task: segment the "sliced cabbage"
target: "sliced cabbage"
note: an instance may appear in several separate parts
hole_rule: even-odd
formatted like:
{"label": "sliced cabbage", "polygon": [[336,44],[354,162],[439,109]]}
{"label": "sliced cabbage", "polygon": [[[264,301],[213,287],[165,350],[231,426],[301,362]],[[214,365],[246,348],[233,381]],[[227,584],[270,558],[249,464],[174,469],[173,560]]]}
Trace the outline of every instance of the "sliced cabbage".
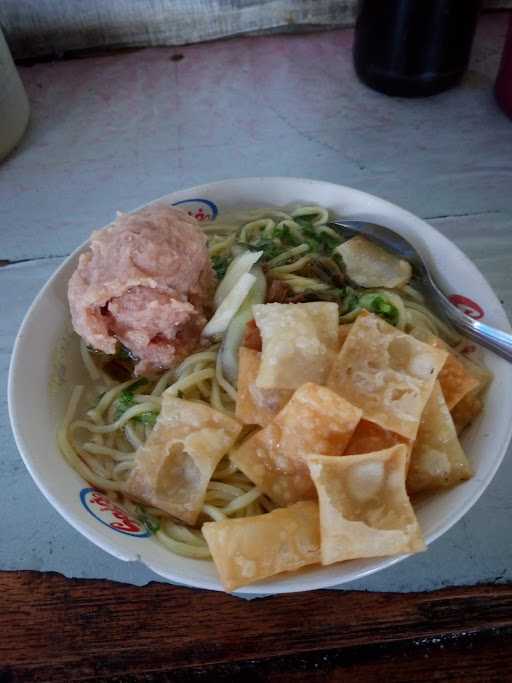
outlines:
{"label": "sliced cabbage", "polygon": [[346,273],[350,280],[359,286],[367,288],[382,287],[391,289],[403,286],[408,283],[412,275],[412,267],[408,262],[396,256],[385,249],[361,236],[357,236],[348,240],[336,248],[336,252],[341,255],[345,266]]}
{"label": "sliced cabbage", "polygon": [[245,273],[238,281],[234,287],[224,299],[213,316],[202,331],[202,335],[207,337],[220,336],[225,332],[228,326],[247,296],[256,281],[256,277],[249,273]]}
{"label": "sliced cabbage", "polygon": [[247,323],[253,318],[252,307],[256,304],[260,304],[264,303],[266,295],[266,280],[261,267],[257,266],[251,269],[251,274],[256,277],[256,281],[242,305],[231,321],[227,330],[220,350],[222,371],[224,375],[232,385],[236,387],[238,379],[239,349],[244,338]]}
{"label": "sliced cabbage", "polygon": [[246,250],[234,258],[227,269],[224,277],[217,288],[214,297],[214,305],[217,310],[222,302],[236,285],[243,275],[249,272],[254,265],[255,265],[262,255],[264,251],[254,251]]}

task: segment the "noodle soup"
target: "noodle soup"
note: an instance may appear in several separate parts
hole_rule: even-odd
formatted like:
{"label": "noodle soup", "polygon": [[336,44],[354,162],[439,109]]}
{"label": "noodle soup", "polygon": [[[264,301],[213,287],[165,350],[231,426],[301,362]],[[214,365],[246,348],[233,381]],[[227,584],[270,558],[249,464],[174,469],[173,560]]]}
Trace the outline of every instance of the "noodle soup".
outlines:
{"label": "noodle soup", "polygon": [[[462,353],[466,341],[435,316],[415,283],[410,265],[361,238],[344,235],[328,225],[331,216],[325,207],[303,204],[293,208],[251,210],[199,225],[207,239],[208,254],[217,278],[210,316],[192,350],[169,368],[140,375],[140,358],[118,340],[115,355],[97,351],[83,340],[76,339],[90,382],[75,387],[57,440],[64,457],[84,479],[132,515],[168,550],[183,557],[219,560],[214,533],[224,529],[236,539],[236,529],[229,520],[253,520],[270,513],[277,529],[296,522],[275,514],[284,508],[307,524],[323,529],[321,539],[306,538],[312,551],[288,565],[272,556],[261,570],[245,570],[245,579],[222,577],[228,589],[307,564],[323,561],[324,522],[318,522],[318,505],[295,512],[297,504],[323,497],[312,468],[324,461],[309,461],[309,454],[333,460],[375,454],[375,464],[391,462],[403,478],[403,500],[420,491],[440,489],[471,477],[471,469],[458,445],[457,435],[478,415],[490,377],[486,369],[468,360]],[[427,353],[431,377],[426,380],[404,367],[400,381],[412,387],[411,396],[423,396],[410,432],[391,429],[355,397],[346,401],[344,385],[332,378],[336,363],[348,364],[347,351],[367,319],[375,321],[375,343],[390,336],[402,355]],[[231,436],[223,447],[212,452],[201,481],[196,460],[183,457],[183,445],[195,430],[187,430],[175,439],[179,449],[160,454],[155,430],[166,429],[168,444],[176,435],[161,411],[180,411],[181,402],[194,412],[198,434],[209,419]],[[431,419],[446,426],[452,450],[435,461],[425,411],[434,394],[442,404]],[[340,415],[347,421],[333,431],[347,434],[345,441],[324,443],[330,427],[314,416],[326,414],[319,401],[337,408],[332,419]],[[321,431],[302,435],[300,419],[291,432],[289,426],[307,403],[306,419],[319,422]],[[287,450],[287,443],[275,451],[269,432],[282,434],[297,431],[302,439]],[[278,338],[277,323],[266,323],[267,312],[281,322],[289,315],[288,337]],[[306,487],[277,494],[292,477],[305,477]],[[272,486],[252,466],[265,450],[265,474],[271,473]],[[147,474],[140,465],[158,456],[158,471]],[[314,357],[297,339],[316,342],[318,354]],[[398,546],[396,552],[412,552],[424,547],[418,544]],[[188,486],[192,489],[181,506],[172,502],[182,497]],[[412,485],[407,477],[411,461],[416,475]],[[369,556],[362,551],[354,556],[340,556],[338,560]],[[266,366],[270,373],[258,384]],[[391,377],[389,367],[380,376]],[[283,370],[274,377],[276,364]],[[242,552],[235,542],[233,553]]]}

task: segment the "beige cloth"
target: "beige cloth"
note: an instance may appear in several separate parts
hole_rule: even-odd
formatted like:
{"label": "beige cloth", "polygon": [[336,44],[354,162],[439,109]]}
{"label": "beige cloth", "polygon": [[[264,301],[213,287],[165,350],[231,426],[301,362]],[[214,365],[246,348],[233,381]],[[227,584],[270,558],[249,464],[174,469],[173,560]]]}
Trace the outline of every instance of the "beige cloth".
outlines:
{"label": "beige cloth", "polygon": [[[170,45],[180,45],[244,34],[267,32],[283,32],[351,26],[354,22],[357,0],[0,0],[0,22],[15,58],[19,59],[47,55],[60,55],[66,52],[86,49]],[[486,6],[494,8],[512,8],[512,0],[486,0]]]}

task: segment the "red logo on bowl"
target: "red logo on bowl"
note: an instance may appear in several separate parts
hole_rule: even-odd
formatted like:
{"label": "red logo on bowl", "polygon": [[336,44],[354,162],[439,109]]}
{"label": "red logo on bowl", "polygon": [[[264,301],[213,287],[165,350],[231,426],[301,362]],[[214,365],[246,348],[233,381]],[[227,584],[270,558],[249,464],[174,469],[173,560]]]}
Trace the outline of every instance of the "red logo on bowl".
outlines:
{"label": "red logo on bowl", "polygon": [[484,311],[481,306],[469,298],[458,294],[454,294],[449,297],[450,301],[460,310],[466,315],[476,320],[482,319],[484,315]]}
{"label": "red logo on bowl", "polygon": [[178,206],[184,210],[190,215],[200,222],[210,222],[216,219],[218,213],[218,209],[215,203],[210,200],[199,198],[192,198],[179,201],[174,203],[173,206]]}
{"label": "red logo on bowl", "polygon": [[115,531],[128,535],[140,537],[146,537],[151,534],[144,524],[130,516],[122,507],[110,500],[107,496],[96,490],[91,488],[81,489],[80,496],[81,502],[87,511],[100,522]]}

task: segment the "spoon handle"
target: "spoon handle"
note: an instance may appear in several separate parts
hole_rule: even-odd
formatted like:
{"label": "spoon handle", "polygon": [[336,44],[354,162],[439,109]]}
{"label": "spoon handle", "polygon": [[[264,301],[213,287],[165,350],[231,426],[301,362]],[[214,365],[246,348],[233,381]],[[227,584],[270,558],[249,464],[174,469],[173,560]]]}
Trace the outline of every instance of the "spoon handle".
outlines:
{"label": "spoon handle", "polygon": [[436,300],[444,317],[450,322],[455,329],[473,341],[490,350],[506,360],[512,363],[512,334],[508,333],[475,320],[464,314],[456,308],[439,288],[431,278],[429,278],[429,283],[436,296]]}

